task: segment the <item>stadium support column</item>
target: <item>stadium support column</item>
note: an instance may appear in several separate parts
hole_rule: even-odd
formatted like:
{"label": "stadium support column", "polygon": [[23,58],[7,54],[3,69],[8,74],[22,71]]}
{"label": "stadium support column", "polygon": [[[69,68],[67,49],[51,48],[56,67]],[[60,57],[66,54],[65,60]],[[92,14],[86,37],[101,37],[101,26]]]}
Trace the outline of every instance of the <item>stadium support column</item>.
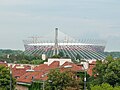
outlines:
{"label": "stadium support column", "polygon": [[54,50],[54,54],[52,55],[58,55],[58,28],[55,28],[55,41]]}

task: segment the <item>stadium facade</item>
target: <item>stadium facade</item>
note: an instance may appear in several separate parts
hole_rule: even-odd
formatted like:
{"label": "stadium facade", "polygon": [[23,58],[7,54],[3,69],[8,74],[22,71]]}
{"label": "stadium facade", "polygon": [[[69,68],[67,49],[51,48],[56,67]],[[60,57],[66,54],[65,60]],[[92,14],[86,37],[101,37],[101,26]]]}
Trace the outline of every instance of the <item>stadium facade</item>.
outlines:
{"label": "stadium facade", "polygon": [[64,57],[66,57],[67,56],[73,59],[77,59],[75,58],[79,55],[81,58],[86,59],[96,59],[101,60],[99,59],[104,59],[105,57],[104,53],[105,45],[106,44],[105,41],[101,40],[93,40],[89,39],[85,40],[81,39],[83,40],[76,40],[72,38],[68,37],[67,38],[66,40],[66,36],[65,34],[65,38],[60,40],[58,37],[59,36],[60,36],[58,32],[58,29],[56,28],[54,37],[54,40],[46,41],[41,41],[43,40],[38,41],[37,38],[39,37],[33,37],[33,39],[31,40],[24,40],[25,54],[30,55],[40,55],[44,54],[48,57],[52,57],[53,55],[58,54],[59,54],[61,51]]}

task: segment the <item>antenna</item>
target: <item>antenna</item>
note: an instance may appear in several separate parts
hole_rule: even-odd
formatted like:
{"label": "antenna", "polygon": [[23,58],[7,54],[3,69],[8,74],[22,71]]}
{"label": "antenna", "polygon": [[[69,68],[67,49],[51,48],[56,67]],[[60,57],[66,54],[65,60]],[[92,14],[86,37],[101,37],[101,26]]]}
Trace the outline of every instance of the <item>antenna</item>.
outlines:
{"label": "antenna", "polygon": [[38,38],[45,38],[42,36],[32,36],[27,38],[32,38],[32,42],[35,43],[39,42],[38,41]]}

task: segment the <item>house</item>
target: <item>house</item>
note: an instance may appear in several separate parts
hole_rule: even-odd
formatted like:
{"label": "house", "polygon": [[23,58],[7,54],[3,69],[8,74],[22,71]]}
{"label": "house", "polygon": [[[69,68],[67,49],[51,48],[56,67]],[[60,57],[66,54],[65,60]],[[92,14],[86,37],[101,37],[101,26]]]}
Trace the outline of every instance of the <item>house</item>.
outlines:
{"label": "house", "polygon": [[[31,85],[33,81],[39,81],[37,80],[42,81],[46,81],[48,77],[47,76],[47,75],[50,71],[52,69],[58,68],[61,70],[59,71],[64,71],[69,69],[76,72],[79,71],[83,70],[82,67],[83,66],[78,66],[78,65],[71,62],[67,62],[67,61],[61,65],[60,66],[60,62],[58,61],[53,61],[52,63],[48,65],[49,64],[41,64],[33,69],[34,70],[30,71],[27,72],[19,78],[17,80],[17,85],[18,83],[19,87],[25,85],[26,84],[27,85]],[[21,90],[23,89],[18,89]],[[24,90],[26,90],[25,88]]]}
{"label": "house", "polygon": [[[10,67],[12,71],[12,76],[16,78],[17,81],[16,90],[28,90],[28,87],[25,87],[30,85],[33,83],[31,82],[38,81],[46,81],[48,77],[47,78],[47,74],[51,71],[49,70],[54,69],[59,68],[61,72],[63,72],[69,69],[69,70],[77,72],[82,71],[84,72],[84,69],[82,64],[79,64],[79,65],[72,62],[70,61],[72,60],[66,60],[68,59],[64,60],[62,58],[62,62],[60,59],[55,59],[51,61],[49,61],[50,60],[52,59],[49,59],[48,62],[44,63],[46,64],[42,64],[35,66],[28,65],[16,64],[12,65],[12,64],[8,66]],[[91,77],[92,75],[92,70],[94,67],[96,63],[96,61],[93,61],[89,63],[89,68],[88,66],[87,72]],[[7,66],[9,65],[7,63],[1,62],[0,61],[0,65],[4,65]]]}
{"label": "house", "polygon": [[0,65],[7,66],[8,66],[6,62],[0,61]]}

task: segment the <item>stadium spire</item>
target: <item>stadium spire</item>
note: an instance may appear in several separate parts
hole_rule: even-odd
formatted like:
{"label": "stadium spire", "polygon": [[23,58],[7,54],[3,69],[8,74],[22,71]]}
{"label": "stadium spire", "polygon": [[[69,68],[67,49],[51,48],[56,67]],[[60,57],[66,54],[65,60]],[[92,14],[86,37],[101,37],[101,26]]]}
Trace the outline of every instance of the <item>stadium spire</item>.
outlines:
{"label": "stadium spire", "polygon": [[54,55],[58,55],[58,28],[55,28],[55,40],[54,44],[55,42],[54,49]]}

